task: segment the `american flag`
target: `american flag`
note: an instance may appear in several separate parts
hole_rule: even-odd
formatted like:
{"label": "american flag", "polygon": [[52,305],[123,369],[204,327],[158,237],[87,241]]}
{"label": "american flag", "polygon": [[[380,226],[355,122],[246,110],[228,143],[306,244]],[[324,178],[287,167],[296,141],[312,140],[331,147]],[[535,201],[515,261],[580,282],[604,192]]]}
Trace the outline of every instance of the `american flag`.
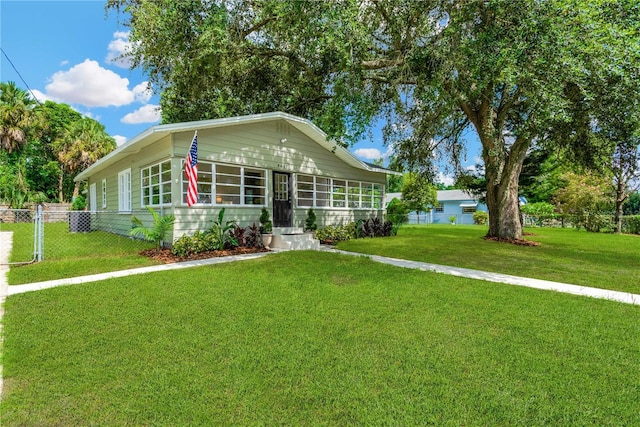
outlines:
{"label": "american flag", "polygon": [[186,158],[185,167],[185,172],[188,179],[187,200],[187,204],[189,207],[197,203],[198,199],[197,180],[198,169],[197,156],[197,131],[196,131]]}

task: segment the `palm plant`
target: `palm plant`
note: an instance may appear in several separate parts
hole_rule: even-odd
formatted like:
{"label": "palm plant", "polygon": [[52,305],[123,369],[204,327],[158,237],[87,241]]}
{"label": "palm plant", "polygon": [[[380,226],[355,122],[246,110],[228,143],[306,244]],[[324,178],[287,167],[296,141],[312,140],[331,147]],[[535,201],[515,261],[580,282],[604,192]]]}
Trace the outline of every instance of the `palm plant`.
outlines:
{"label": "palm plant", "polygon": [[232,220],[224,222],[225,208],[222,208],[218,215],[218,219],[214,221],[212,226],[209,231],[211,233],[215,235],[217,239],[218,250],[223,250],[226,244],[237,246],[238,243],[234,235],[229,232],[234,230],[236,226],[236,222]]}
{"label": "palm plant", "polygon": [[151,207],[146,207],[153,217],[154,223],[152,227],[145,227],[141,220],[135,216],[132,217],[132,221],[134,225],[130,232],[130,235],[135,236],[141,236],[145,240],[153,242],[156,244],[156,250],[160,250],[167,233],[171,230],[175,220],[175,215],[169,215],[161,216]]}
{"label": "palm plant", "polygon": [[17,87],[14,82],[3,83],[0,83],[0,147],[9,153],[20,150],[28,141],[30,131],[37,121],[37,114],[33,111],[37,101],[32,99],[26,91]]}
{"label": "palm plant", "polygon": [[[115,140],[105,132],[104,126],[91,118],[85,117],[72,123],[66,128],[62,137],[56,141],[55,146],[61,166],[64,172],[73,175],[85,169],[116,148]],[[73,194],[74,197],[79,194],[80,186],[80,182],[76,182]]]}

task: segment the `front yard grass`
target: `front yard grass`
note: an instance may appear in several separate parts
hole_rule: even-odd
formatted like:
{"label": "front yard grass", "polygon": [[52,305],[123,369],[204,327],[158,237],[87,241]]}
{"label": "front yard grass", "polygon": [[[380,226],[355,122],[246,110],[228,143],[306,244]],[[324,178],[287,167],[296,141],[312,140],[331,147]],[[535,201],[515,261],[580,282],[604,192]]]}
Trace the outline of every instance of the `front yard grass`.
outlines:
{"label": "front yard grass", "polygon": [[640,370],[636,367],[640,349],[640,307],[601,300],[466,279],[381,265],[368,259],[321,252],[287,252],[251,261],[178,271],[149,274],[9,296],[4,321],[4,392],[0,421],[3,426],[28,425],[465,425],[469,426],[560,425],[639,425]]}
{"label": "front yard grass", "polygon": [[[158,263],[137,253],[153,246],[153,244],[101,231],[95,231],[88,233],[69,233],[67,223],[46,223],[44,231],[44,261],[33,264],[11,266],[8,276],[9,285],[28,283],[121,270],[156,264]],[[27,223],[2,224],[1,231],[13,231],[13,242],[11,254],[11,262],[29,262],[33,256],[33,224]]]}
{"label": "front yard grass", "polygon": [[636,293],[640,293],[640,236],[590,233],[573,229],[531,228],[525,231],[532,234],[525,239],[542,243],[536,247],[526,247],[484,240],[488,228],[480,226],[429,225],[425,226],[403,226],[397,236],[389,238],[359,239],[339,243],[338,248],[356,252],[508,274],[607,289]]}

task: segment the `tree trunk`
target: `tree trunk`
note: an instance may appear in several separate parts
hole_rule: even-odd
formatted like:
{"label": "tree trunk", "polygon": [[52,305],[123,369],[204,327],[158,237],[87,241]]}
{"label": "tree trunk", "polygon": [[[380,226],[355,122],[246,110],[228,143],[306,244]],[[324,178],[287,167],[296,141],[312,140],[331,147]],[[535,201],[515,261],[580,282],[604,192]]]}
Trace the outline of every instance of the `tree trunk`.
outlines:
{"label": "tree trunk", "polygon": [[82,184],[78,181],[76,181],[74,187],[72,199],[73,201],[80,193],[80,184]]}
{"label": "tree trunk", "polygon": [[[486,199],[489,212],[489,229],[487,237],[509,240],[518,240],[523,238],[523,229],[518,196],[519,177],[530,142],[524,139],[517,139],[507,152],[500,155],[484,155],[486,184],[487,188]],[[485,148],[484,153],[492,152]]]}
{"label": "tree trunk", "polygon": [[58,185],[59,197],[59,202],[61,203],[65,203],[63,190],[64,174],[62,170],[61,169],[60,173]]}
{"label": "tree trunk", "polygon": [[615,223],[616,233],[622,233],[622,224],[623,206],[627,198],[626,185],[622,179],[617,178],[616,190],[615,209]]}

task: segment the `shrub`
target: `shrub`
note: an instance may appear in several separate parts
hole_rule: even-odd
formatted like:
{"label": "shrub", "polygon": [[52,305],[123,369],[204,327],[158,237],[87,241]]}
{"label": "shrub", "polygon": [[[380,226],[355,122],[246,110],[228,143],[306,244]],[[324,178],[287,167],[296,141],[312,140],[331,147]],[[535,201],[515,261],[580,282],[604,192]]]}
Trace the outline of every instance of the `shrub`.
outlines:
{"label": "shrub", "polygon": [[311,208],[307,211],[307,215],[305,221],[305,225],[304,230],[307,231],[315,231],[317,230],[317,226],[316,221],[317,220],[315,212]]}
{"label": "shrub", "polygon": [[260,226],[260,232],[264,234],[270,234],[272,231],[272,222],[270,219],[270,215],[268,210],[264,207],[263,207],[261,211],[261,214],[259,218]]}
{"label": "shrub", "polygon": [[172,252],[175,255],[183,257],[189,256],[195,254],[214,250],[219,247],[219,243],[215,234],[204,232],[196,231],[193,236],[183,235],[173,243]]}
{"label": "shrub", "polygon": [[325,243],[334,243],[340,241],[344,241],[349,240],[355,237],[356,223],[350,223],[346,225],[332,226],[330,225],[322,229],[318,229],[316,232],[316,237],[320,242]]}
{"label": "shrub", "polygon": [[261,240],[259,227],[253,222],[252,226],[247,227],[245,231],[245,243],[246,247],[253,248],[257,248],[262,247],[262,240]]}
{"label": "shrub", "polygon": [[473,215],[473,219],[474,223],[480,225],[484,225],[487,223],[488,219],[488,213],[484,211],[475,211]]}
{"label": "shrub", "polygon": [[394,197],[390,202],[386,209],[387,217],[393,224],[397,224],[399,228],[399,226],[408,222],[408,217],[409,209],[406,204],[402,201]]}
{"label": "shrub", "polygon": [[622,232],[630,234],[636,234],[640,235],[640,215],[633,216],[622,216]]}

